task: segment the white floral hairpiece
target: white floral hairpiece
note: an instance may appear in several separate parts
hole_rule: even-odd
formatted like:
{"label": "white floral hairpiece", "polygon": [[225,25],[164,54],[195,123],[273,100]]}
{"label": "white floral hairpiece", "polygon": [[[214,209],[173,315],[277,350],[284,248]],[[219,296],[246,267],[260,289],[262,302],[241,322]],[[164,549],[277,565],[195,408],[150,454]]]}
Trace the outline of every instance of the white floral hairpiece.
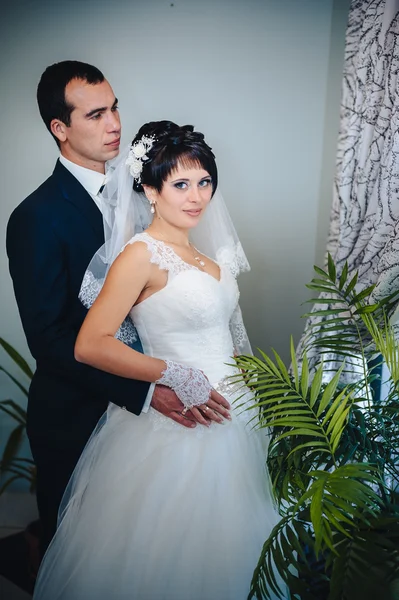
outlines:
{"label": "white floral hairpiece", "polygon": [[155,141],[155,136],[149,136],[143,135],[141,139],[136,141],[131,147],[126,161],[126,165],[129,166],[130,173],[137,182],[141,184],[141,175],[143,167],[143,162],[148,160],[147,152],[151,149]]}

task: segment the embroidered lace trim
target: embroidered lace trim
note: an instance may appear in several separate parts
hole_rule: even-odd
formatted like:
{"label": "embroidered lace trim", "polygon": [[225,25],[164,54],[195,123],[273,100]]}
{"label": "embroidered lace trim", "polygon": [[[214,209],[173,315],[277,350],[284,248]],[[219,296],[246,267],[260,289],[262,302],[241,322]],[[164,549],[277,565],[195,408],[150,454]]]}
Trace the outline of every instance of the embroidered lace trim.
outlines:
{"label": "embroidered lace trim", "polygon": [[82,303],[85,307],[89,309],[92,305],[99,294],[104,283],[104,279],[98,279],[94,276],[92,272],[87,270],[85,273],[79,294],[79,298]]}
{"label": "embroidered lace trim", "polygon": [[238,303],[231,317],[229,326],[234,345],[235,350],[237,354],[252,354],[249,340],[245,326],[243,320],[241,310]]}
{"label": "embroidered lace trim", "polygon": [[156,383],[164,385],[173,389],[178,397],[187,409],[204,404],[209,400],[212,387],[205,375],[198,369],[181,364],[170,360],[165,360],[167,367],[162,373],[162,376]]}
{"label": "embroidered lace trim", "polygon": [[[90,308],[99,294],[105,280],[96,278],[91,271],[86,271],[83,280],[79,296],[79,298],[83,305],[88,309]],[[115,335],[116,338],[121,341],[130,346],[138,340],[138,335],[133,323],[128,316],[123,322]]]}
{"label": "embroidered lace trim", "polygon": [[179,257],[173,249],[163,242],[152,237],[145,232],[143,232],[134,236],[123,248],[121,251],[129,244],[141,241],[146,244],[150,253],[150,262],[157,265],[161,269],[167,271],[172,277],[186,270],[200,270],[196,266],[185,262],[181,257]]}
{"label": "embroidered lace trim", "polygon": [[236,244],[222,247],[217,252],[216,258],[217,262],[220,266],[224,265],[229,269],[232,274],[236,279],[240,272],[244,271],[249,270],[249,265],[246,257],[244,251],[240,242]]}

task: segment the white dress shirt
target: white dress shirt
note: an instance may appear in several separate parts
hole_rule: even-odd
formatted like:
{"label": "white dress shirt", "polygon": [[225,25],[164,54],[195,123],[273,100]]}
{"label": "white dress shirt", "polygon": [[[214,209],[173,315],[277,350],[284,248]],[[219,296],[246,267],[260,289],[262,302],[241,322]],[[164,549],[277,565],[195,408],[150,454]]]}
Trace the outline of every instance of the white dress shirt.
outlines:
{"label": "white dress shirt", "polygon": [[101,212],[101,199],[99,193],[100,189],[106,183],[106,175],[100,173],[96,171],[78,165],[67,159],[62,155],[60,155],[59,159],[61,163],[79,182],[90,195]]}
{"label": "white dress shirt", "polygon": [[[97,172],[79,165],[67,159],[61,154],[59,158],[61,164],[76,178],[92,198],[101,212],[101,201],[100,190],[106,182],[106,175]],[[155,383],[151,383],[149,389],[146,399],[141,412],[147,412],[151,402],[155,386]]]}

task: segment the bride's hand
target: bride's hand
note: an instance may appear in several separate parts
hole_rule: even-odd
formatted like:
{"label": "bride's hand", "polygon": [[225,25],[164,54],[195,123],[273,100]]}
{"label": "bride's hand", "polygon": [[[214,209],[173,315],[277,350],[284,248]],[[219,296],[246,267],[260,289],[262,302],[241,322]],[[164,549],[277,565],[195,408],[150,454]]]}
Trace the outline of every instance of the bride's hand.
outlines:
{"label": "bride's hand", "polygon": [[[200,369],[173,361],[169,360],[164,360],[166,366],[161,373],[161,377],[156,380],[157,384],[164,385],[174,390],[182,405],[181,415],[185,418],[187,414],[197,422],[207,426],[213,421],[223,423],[222,414],[225,418],[229,418],[228,410],[230,407],[229,403],[217,392],[212,387],[206,375]],[[176,410],[173,410],[173,416],[169,415],[175,420],[181,421],[176,418]]]}
{"label": "bride's hand", "polygon": [[230,405],[226,399],[219,393],[216,390],[212,389],[210,395],[209,400],[204,404],[191,408],[186,414],[192,413],[198,421],[201,417],[208,421],[206,424],[209,425],[211,421],[222,423],[224,419],[231,420],[230,411]]}
{"label": "bride's hand", "polygon": [[230,407],[229,403],[219,393],[212,389],[209,400],[204,404],[185,411],[184,406],[178,398],[174,391],[168,387],[157,384],[155,387],[151,403],[153,408],[165,416],[188,428],[194,428],[197,423],[208,427],[212,421],[220,423],[224,422],[222,418],[231,419],[229,411]]}

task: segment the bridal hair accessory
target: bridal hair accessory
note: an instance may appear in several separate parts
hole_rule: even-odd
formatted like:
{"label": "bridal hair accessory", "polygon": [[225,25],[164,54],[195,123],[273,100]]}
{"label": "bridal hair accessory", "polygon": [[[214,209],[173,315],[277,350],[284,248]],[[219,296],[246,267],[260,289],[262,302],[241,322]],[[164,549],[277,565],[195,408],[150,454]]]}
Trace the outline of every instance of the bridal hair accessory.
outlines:
{"label": "bridal hair accessory", "polygon": [[[156,141],[155,136],[149,136],[143,135],[141,139],[133,143],[130,149],[128,156],[126,160],[126,164],[129,168],[130,173],[137,183],[141,183],[141,175],[143,168],[143,162],[148,160],[147,152],[150,151],[155,141]],[[153,213],[152,206],[151,204],[151,212]]]}
{"label": "bridal hair accessory", "polygon": [[162,372],[162,376],[155,383],[167,386],[173,389],[185,408],[182,412],[184,414],[193,407],[205,404],[209,399],[212,389],[212,387],[205,375],[199,369],[191,367],[169,360],[165,360],[166,365],[166,369]]}

